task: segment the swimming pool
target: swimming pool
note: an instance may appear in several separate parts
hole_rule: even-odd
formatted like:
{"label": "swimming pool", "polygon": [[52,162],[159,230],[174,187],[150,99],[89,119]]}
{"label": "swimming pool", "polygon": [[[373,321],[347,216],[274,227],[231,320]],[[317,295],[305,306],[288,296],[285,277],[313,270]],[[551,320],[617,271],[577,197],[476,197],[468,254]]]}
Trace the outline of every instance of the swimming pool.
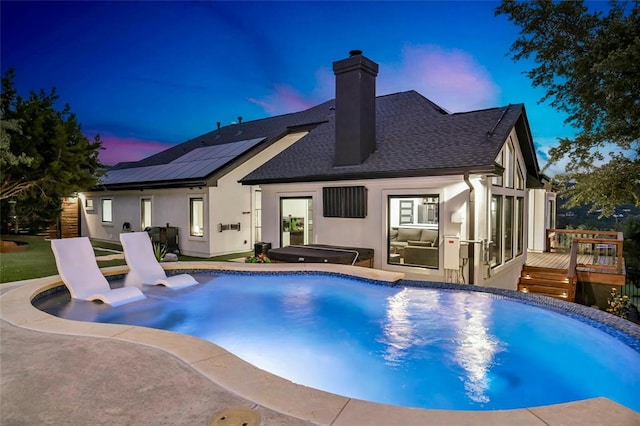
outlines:
{"label": "swimming pool", "polygon": [[213,275],[197,275],[203,285],[177,292],[162,288],[146,288],[147,300],[115,308],[83,301],[59,302],[43,299],[37,303],[47,311],[67,318],[140,325],[170,330],[207,339],[261,368],[298,383],[351,397],[396,405],[429,408],[487,410],[527,407],[605,396],[638,411],[640,407],[632,398],[640,389],[640,371],[625,366],[639,365],[640,353],[613,336],[578,320],[556,312],[492,294],[441,289],[375,285],[351,278],[314,274],[234,274],[217,272]]}

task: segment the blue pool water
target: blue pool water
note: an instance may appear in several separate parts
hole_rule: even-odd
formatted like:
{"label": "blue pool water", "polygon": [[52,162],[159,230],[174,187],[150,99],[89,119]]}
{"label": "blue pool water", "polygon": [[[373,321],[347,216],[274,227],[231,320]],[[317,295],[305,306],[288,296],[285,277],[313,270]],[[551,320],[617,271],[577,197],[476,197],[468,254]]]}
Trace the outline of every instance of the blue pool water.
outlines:
{"label": "blue pool water", "polygon": [[148,299],[115,308],[83,301],[67,301],[55,308],[57,314],[67,318],[136,325],[175,331],[209,340],[256,366],[297,383],[350,397],[396,405],[437,409],[468,410],[491,410],[530,407],[604,396],[640,412],[640,353],[612,336],[573,318],[531,305],[485,293],[423,288],[378,286],[354,279],[318,274],[223,274],[197,276],[202,285],[176,291],[164,288],[145,288]]}

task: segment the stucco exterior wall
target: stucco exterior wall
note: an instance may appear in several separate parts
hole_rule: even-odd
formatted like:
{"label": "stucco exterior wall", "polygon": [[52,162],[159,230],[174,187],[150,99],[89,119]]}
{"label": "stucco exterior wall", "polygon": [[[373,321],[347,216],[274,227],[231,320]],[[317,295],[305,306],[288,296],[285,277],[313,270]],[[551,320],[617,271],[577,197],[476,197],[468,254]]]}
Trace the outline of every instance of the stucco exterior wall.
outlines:
{"label": "stucco exterior wall", "polygon": [[[530,220],[529,225],[529,250],[537,252],[543,252],[546,245],[546,229],[555,228],[556,200],[556,193],[548,191],[545,189],[531,189],[529,199],[529,216]],[[553,204],[553,208],[550,208],[550,204]]]}
{"label": "stucco exterior wall", "polygon": [[[141,231],[141,199],[150,197],[152,205],[152,226],[175,226],[179,228],[179,243],[182,254],[199,257],[210,257],[232,253],[252,251],[255,240],[255,187],[240,185],[239,180],[308,133],[307,131],[289,134],[229,171],[216,181],[211,181],[207,187],[85,192],[82,196],[82,235],[99,240],[118,242],[124,222],[130,222],[132,231]],[[193,197],[202,197],[204,201],[204,236],[189,236],[189,199]],[[102,223],[101,201],[104,197],[112,199],[112,223]],[[227,230],[220,232],[217,225],[240,224],[240,230]],[[93,209],[87,209],[86,199],[93,200]]]}
{"label": "stucco exterior wall", "polygon": [[[130,223],[132,231],[142,231],[141,222],[141,199],[150,197],[152,205],[152,226],[158,226],[162,227],[168,224],[179,228],[179,245],[183,253],[187,254],[206,251],[206,241],[189,236],[189,198],[201,196],[208,199],[208,188],[183,188],[181,189],[162,189],[146,190],[85,192],[82,196],[83,201],[82,214],[83,220],[82,235],[92,238],[105,241],[119,242],[119,235],[125,222]],[[101,200],[106,198],[112,199],[112,223],[102,223]],[[86,199],[93,200],[93,210],[87,210]],[[205,206],[205,217],[207,212]]]}
{"label": "stucco exterior wall", "polygon": [[[466,238],[466,224],[451,223],[451,214],[467,207],[469,190],[461,175],[445,177],[363,180],[310,183],[275,184],[262,186],[262,208],[263,240],[272,243],[273,247],[280,247],[280,199],[290,197],[311,197],[313,201],[313,243],[358,247],[373,248],[375,253],[374,264],[375,268],[401,272],[424,279],[444,281],[443,257],[443,239],[445,235],[462,235]],[[388,248],[387,201],[389,195],[415,195],[418,194],[437,194],[440,198],[439,223],[440,270],[391,265],[387,263]],[[323,217],[322,188],[326,186],[361,186],[367,187],[367,217],[362,219]]]}
{"label": "stucco exterior wall", "polygon": [[529,191],[529,218],[530,218],[528,230],[529,238],[529,244],[528,249],[533,251],[540,252],[544,251],[545,245],[545,225],[547,220],[545,189],[534,189]]}

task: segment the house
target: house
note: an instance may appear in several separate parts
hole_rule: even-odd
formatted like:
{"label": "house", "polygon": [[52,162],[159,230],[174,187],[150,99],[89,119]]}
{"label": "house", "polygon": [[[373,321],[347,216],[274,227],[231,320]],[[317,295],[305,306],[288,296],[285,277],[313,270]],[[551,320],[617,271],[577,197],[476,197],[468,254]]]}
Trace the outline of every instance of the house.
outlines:
{"label": "house", "polygon": [[410,278],[462,282],[514,289],[526,257],[530,240],[544,238],[546,221],[532,220],[541,214],[547,219],[549,204],[531,201],[534,194],[546,198],[524,105],[519,104],[462,113],[449,113],[414,90],[377,97],[374,89],[379,65],[354,50],[348,58],[333,63],[336,80],[336,98],[300,112],[222,127],[138,162],[117,165],[110,170],[97,190],[84,194],[82,234],[102,240],[117,241],[121,230],[174,229],[182,254],[205,257],[252,250],[255,243],[266,242],[277,248],[293,245],[322,244],[373,249],[373,267],[404,272]]}
{"label": "house", "polygon": [[542,212],[534,209],[530,195],[545,193],[524,105],[519,104],[462,113],[449,113],[415,91],[410,91],[377,97],[374,90],[379,65],[353,50],[348,58],[333,63],[336,80],[336,100],[321,106],[326,109],[326,121],[241,179],[242,184],[261,190],[262,239],[279,248],[292,244],[321,244],[374,248],[374,267],[404,272],[408,277],[440,281],[464,282],[513,289],[526,259],[529,235],[544,235],[544,223],[531,220]]}
{"label": "house", "polygon": [[217,129],[139,161],[119,164],[111,168],[101,180],[100,185],[91,191],[81,194],[81,235],[100,240],[118,242],[120,232],[147,230],[161,241],[169,241],[170,250],[177,249],[183,254],[205,258],[225,254],[252,251],[254,242],[263,240],[260,233],[260,193],[258,187],[248,187],[237,182],[245,175],[305,135],[320,123],[326,121],[329,108],[327,103],[301,112],[242,123],[241,116],[236,124],[222,126],[218,123]]}

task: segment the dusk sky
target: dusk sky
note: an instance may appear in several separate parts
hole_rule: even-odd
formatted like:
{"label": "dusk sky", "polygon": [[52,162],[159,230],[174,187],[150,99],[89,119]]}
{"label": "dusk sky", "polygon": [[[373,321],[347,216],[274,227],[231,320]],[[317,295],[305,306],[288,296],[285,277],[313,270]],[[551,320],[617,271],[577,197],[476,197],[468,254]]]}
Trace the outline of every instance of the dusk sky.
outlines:
{"label": "dusk sky", "polygon": [[414,2],[60,2],[3,1],[0,5],[1,25],[1,72],[14,68],[18,93],[25,97],[32,90],[57,88],[61,106],[68,102],[90,140],[99,133],[106,149],[99,156],[105,165],[137,160],[215,129],[217,120],[226,126],[241,116],[247,121],[305,109],[334,97],[333,62],[348,57],[349,50],[358,49],[380,65],[376,94],[381,95],[413,89],[452,113],[524,102],[541,165],[545,165],[545,153],[558,137],[571,136],[576,132],[563,123],[565,117],[546,104],[537,104],[544,93],[541,89],[534,90],[524,73],[532,64],[514,62],[506,55],[519,30],[504,16],[493,16],[498,3],[486,1]]}

